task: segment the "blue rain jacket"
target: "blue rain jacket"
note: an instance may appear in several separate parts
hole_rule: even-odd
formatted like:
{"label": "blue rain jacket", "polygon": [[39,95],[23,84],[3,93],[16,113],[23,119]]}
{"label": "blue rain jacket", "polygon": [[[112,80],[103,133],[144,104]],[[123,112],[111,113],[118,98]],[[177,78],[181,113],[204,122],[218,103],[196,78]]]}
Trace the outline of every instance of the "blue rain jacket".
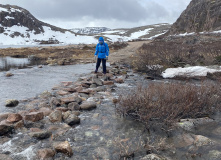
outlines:
{"label": "blue rain jacket", "polygon": [[100,37],[99,40],[99,42],[102,41],[102,44],[99,43],[97,44],[95,54],[94,53],[95,56],[98,55],[98,58],[103,59],[107,57],[105,56],[109,56],[109,48],[107,43],[105,43],[103,37]]}

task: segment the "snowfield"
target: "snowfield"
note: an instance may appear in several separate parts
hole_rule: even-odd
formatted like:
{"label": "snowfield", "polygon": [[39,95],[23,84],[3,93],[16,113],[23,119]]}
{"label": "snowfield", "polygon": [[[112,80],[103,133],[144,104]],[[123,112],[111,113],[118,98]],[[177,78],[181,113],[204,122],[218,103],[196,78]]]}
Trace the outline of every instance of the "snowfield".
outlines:
{"label": "snowfield", "polygon": [[172,78],[176,76],[195,77],[193,76],[207,76],[207,73],[210,73],[221,72],[221,66],[210,67],[208,66],[192,66],[194,67],[180,68],[182,67],[174,68],[169,68],[165,70],[162,74],[163,78]]}

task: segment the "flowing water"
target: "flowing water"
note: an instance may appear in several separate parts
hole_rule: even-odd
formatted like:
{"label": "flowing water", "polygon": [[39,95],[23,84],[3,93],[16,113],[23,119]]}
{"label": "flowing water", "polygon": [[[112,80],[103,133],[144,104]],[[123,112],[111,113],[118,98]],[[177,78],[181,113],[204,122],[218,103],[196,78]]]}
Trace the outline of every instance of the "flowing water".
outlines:
{"label": "flowing water", "polygon": [[[120,116],[116,114],[115,106],[112,102],[111,99],[127,92],[138,83],[143,83],[147,84],[154,83],[164,83],[164,81],[146,81],[141,76],[135,75],[131,75],[125,82],[125,84],[118,84],[115,91],[110,95],[106,92],[100,92],[95,99],[101,96],[104,98],[96,110],[83,112],[80,116],[81,120],[81,124],[68,130],[63,129],[61,123],[52,124],[48,124],[47,117],[45,121],[35,123],[39,128],[46,129],[53,125],[61,128],[60,133],[55,134],[55,141],[69,141],[74,152],[74,156],[71,158],[66,157],[61,154],[56,154],[55,160],[66,159],[82,160],[101,159],[109,159],[114,160],[123,159],[123,156],[135,154],[133,159],[138,160],[146,155],[147,149],[143,146],[148,143],[152,144],[153,141],[157,141],[164,138],[168,146],[173,144],[182,143],[177,141],[176,135],[185,133],[186,132],[173,133],[174,136],[168,138],[166,133],[153,131],[149,132],[145,129],[144,125],[139,122]],[[51,91],[52,87],[58,84],[62,81],[76,81],[80,76],[84,76],[94,70],[94,64],[86,64],[82,65],[62,66],[43,66],[43,68],[34,67],[32,68],[9,70],[15,75],[12,77],[6,77],[4,76],[6,72],[0,72],[0,107],[1,111],[6,111],[4,104],[5,99],[16,99],[20,100],[34,97],[46,90]],[[43,148],[49,148],[53,145],[53,141],[49,140],[42,140],[40,141],[30,137],[29,135],[21,131],[16,133],[12,138],[1,138],[0,153],[7,154],[15,160],[32,160],[37,159],[36,154],[36,150]],[[170,157],[177,160],[196,159],[208,159],[207,154],[213,151],[220,152],[220,135],[221,131],[220,118],[217,118],[217,124],[212,126],[203,126],[190,133],[197,134],[206,136],[219,143],[212,147],[208,146],[204,148],[200,148],[196,152],[192,151],[189,147],[185,148],[181,148],[177,147],[167,152],[161,151],[158,152],[159,154]],[[192,158],[191,155],[185,155],[189,152],[197,155]]]}

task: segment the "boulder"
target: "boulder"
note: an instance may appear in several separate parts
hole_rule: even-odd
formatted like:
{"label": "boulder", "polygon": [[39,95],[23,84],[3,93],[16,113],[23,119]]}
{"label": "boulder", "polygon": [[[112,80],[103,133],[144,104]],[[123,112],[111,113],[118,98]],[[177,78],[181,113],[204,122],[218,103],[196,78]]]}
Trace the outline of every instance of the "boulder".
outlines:
{"label": "boulder", "polygon": [[10,99],[8,100],[6,100],[6,105],[5,103],[6,107],[14,107],[18,105],[19,103],[19,101],[18,100]]}
{"label": "boulder", "polygon": [[74,124],[79,124],[80,122],[80,118],[77,116],[73,114],[71,114],[68,116],[69,117],[65,119],[64,122],[71,126],[76,125]]}
{"label": "boulder", "polygon": [[24,118],[26,121],[30,121],[35,122],[42,120],[44,117],[44,113],[42,112],[32,112],[30,113],[24,116],[26,117]]}
{"label": "boulder", "polygon": [[97,106],[95,102],[93,101],[85,101],[80,105],[80,109],[83,110],[91,110],[96,108]]}
{"label": "boulder", "polygon": [[71,147],[68,141],[63,142],[58,144],[55,144],[54,147],[56,151],[56,152],[60,152],[65,154],[69,156],[70,158],[73,154],[73,152]]}
{"label": "boulder", "polygon": [[80,110],[80,107],[78,103],[74,102],[68,104],[68,109],[72,110],[72,111],[76,110]]}
{"label": "boulder", "polygon": [[17,122],[23,119],[23,118],[20,114],[14,113],[12,113],[8,115],[7,120],[7,121],[12,123]]}
{"label": "boulder", "polygon": [[15,127],[3,124],[0,124],[0,136],[2,136],[7,134],[12,133],[12,132],[14,128]]}
{"label": "boulder", "polygon": [[58,110],[56,110],[49,115],[49,120],[54,123],[55,122],[61,122],[62,120],[62,112]]}
{"label": "boulder", "polygon": [[51,149],[47,148],[42,149],[38,150],[38,157],[43,160],[50,158],[53,158],[55,154],[55,151]]}
{"label": "boulder", "polygon": [[42,131],[38,132],[33,132],[29,133],[29,136],[33,137],[40,140],[49,138],[52,134],[51,132],[47,131]]}

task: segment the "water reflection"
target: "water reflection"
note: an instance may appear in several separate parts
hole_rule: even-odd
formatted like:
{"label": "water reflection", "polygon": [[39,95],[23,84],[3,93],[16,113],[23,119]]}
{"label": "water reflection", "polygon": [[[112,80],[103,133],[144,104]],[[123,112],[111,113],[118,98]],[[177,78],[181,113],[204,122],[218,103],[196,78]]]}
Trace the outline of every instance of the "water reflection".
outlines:
{"label": "water reflection", "polygon": [[30,60],[27,58],[20,58],[10,57],[6,56],[8,57],[0,57],[0,71],[7,71],[11,69],[12,68],[17,68],[22,69],[20,68],[25,68],[29,65],[38,65],[38,62],[31,60]]}

